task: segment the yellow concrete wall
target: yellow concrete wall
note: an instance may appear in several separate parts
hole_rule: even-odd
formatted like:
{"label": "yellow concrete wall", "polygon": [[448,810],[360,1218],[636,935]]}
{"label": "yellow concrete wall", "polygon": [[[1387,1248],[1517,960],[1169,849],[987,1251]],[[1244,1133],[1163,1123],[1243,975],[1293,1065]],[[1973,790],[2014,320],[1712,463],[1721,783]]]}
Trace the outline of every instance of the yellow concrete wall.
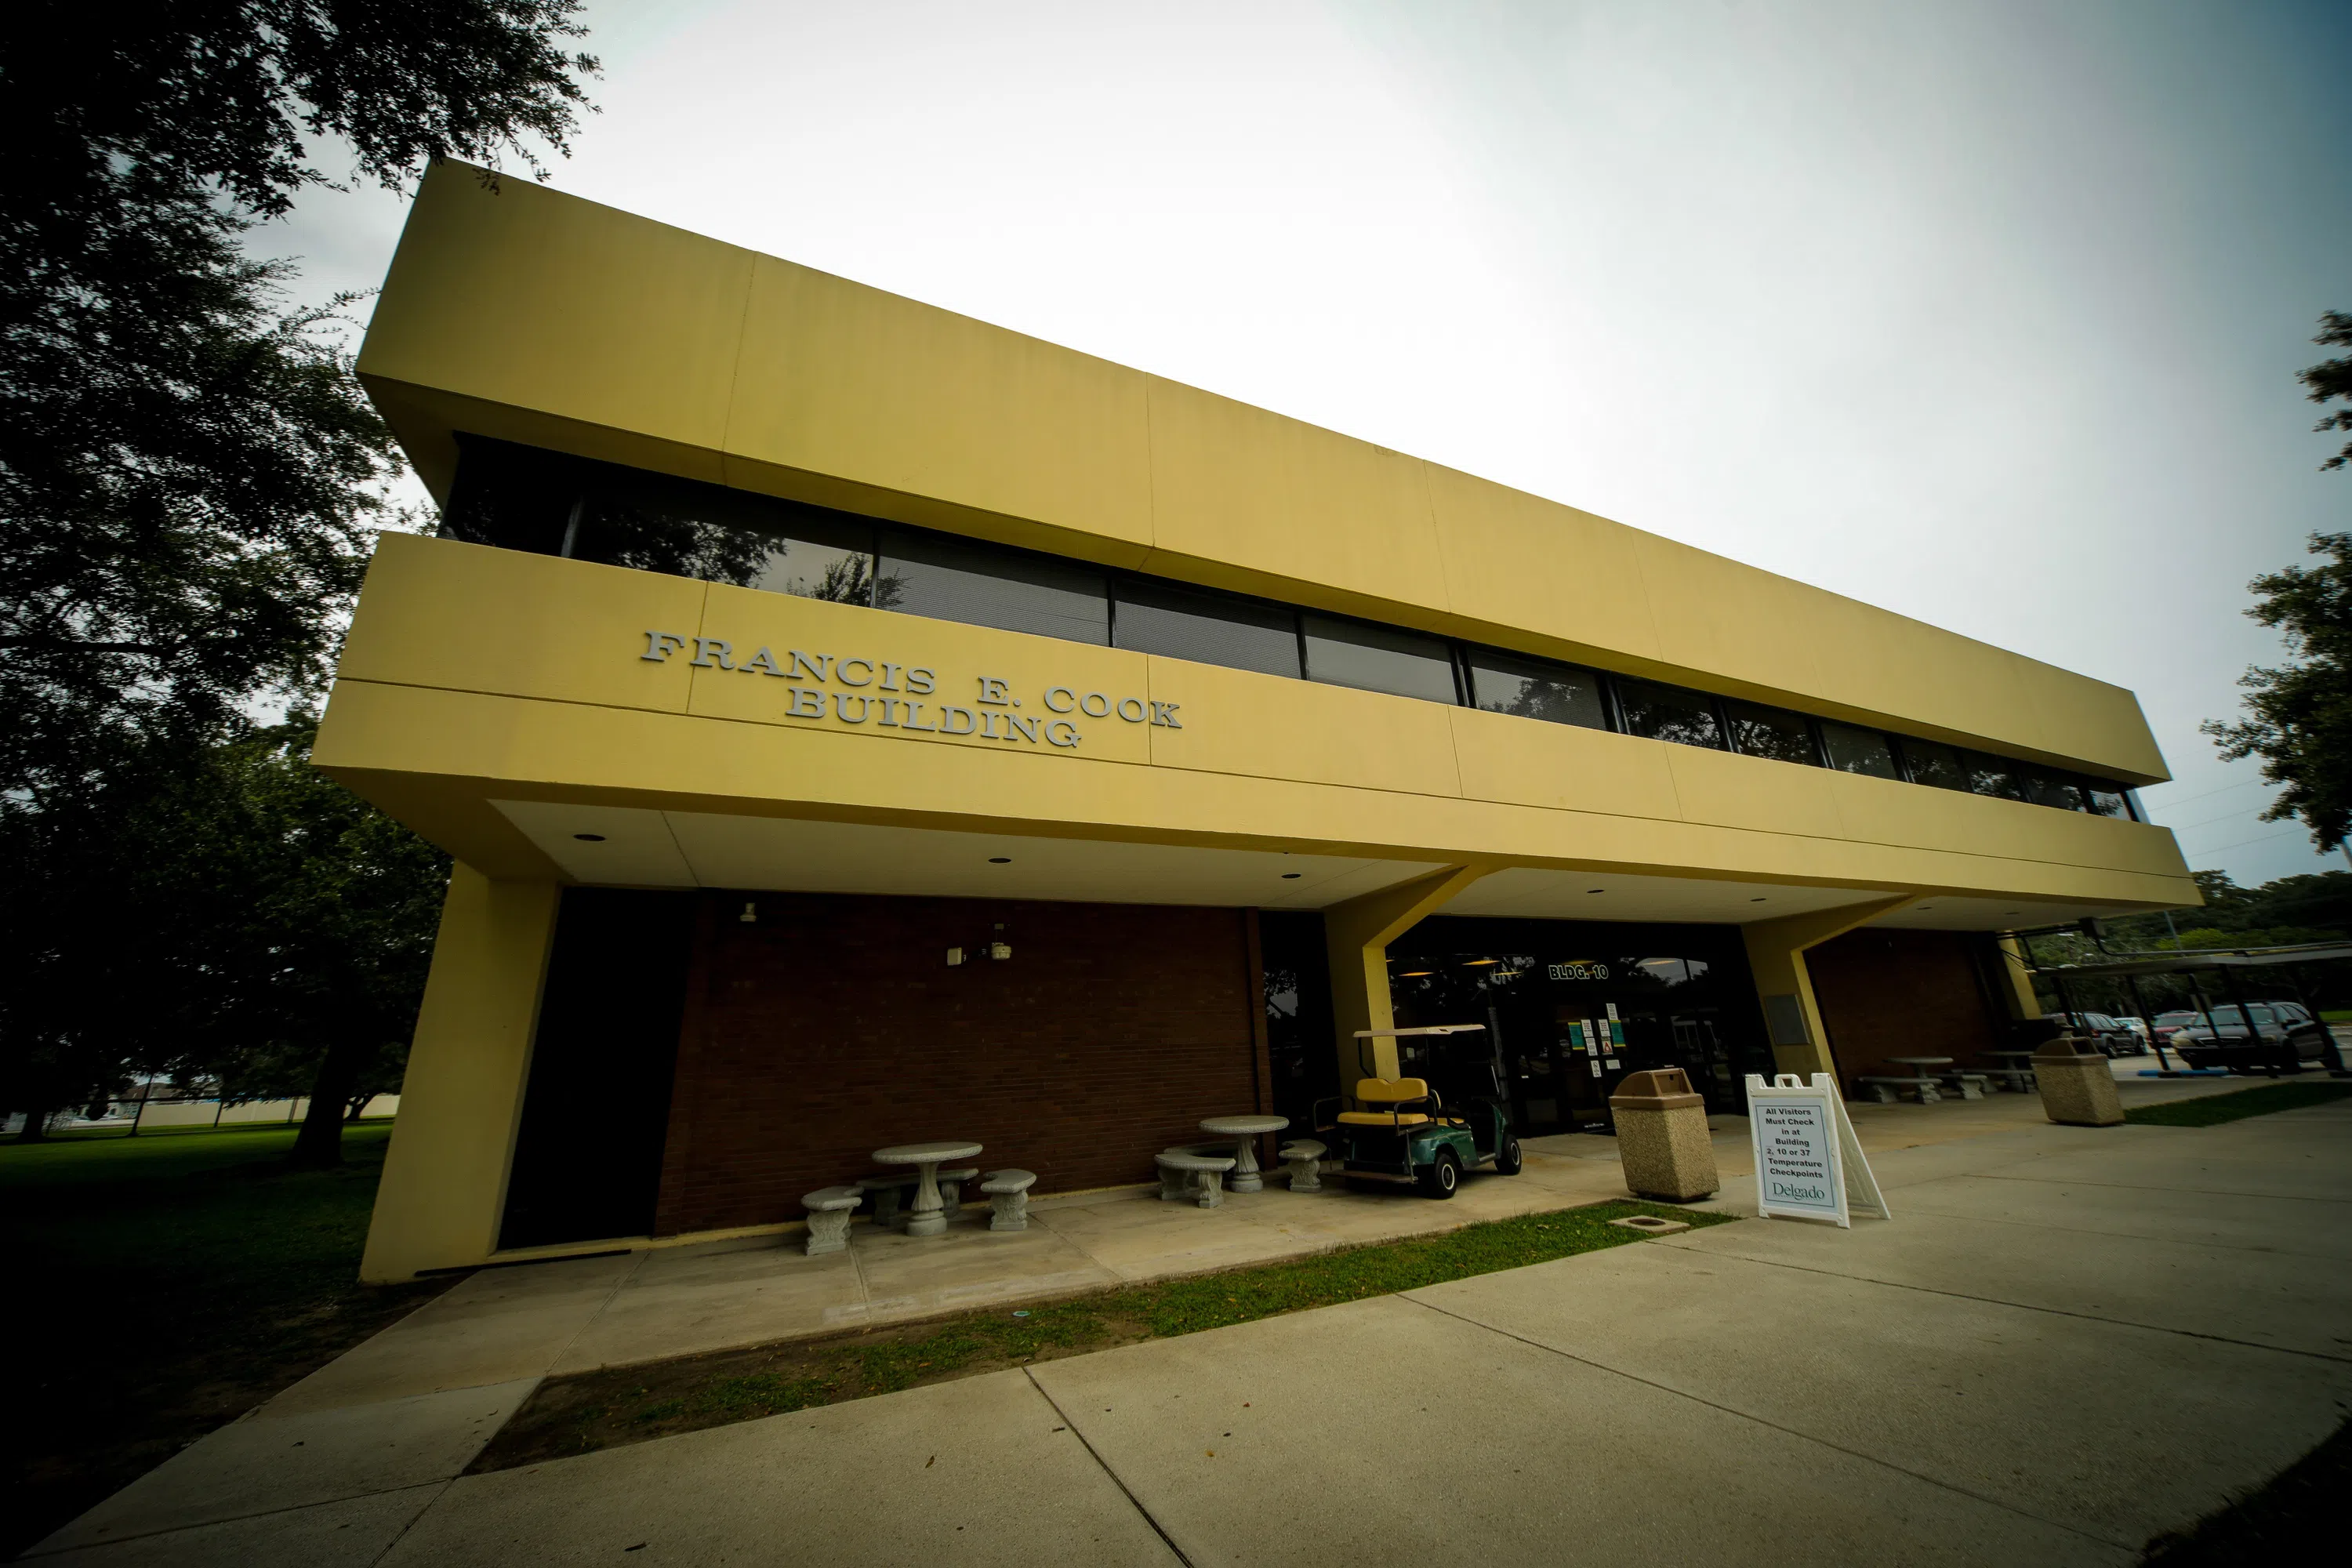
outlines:
{"label": "yellow concrete wall", "polygon": [[511,1151],[521,1109],[542,976],[552,936],[559,892],[555,883],[493,880],[462,864],[454,868],[361,1270],[362,1280],[384,1283],[411,1278],[423,1269],[480,1264],[495,1251]]}
{"label": "yellow concrete wall", "polygon": [[2149,783],[2168,775],[2131,693],[1552,502],[1022,335],[534,186],[445,162],[422,187],[360,358],[361,374],[434,486],[446,487],[458,428],[523,441],[1633,671]]}
{"label": "yellow concrete wall", "polygon": [[[543,878],[547,865],[484,800],[549,799],[1377,856],[1438,862],[1569,866],[2143,906],[2194,901],[2193,882],[2164,828],[1166,658],[417,536],[386,535],[371,571],[314,756],[325,767],[481,869]],[[932,667],[938,702],[972,704],[981,677],[996,678],[1035,715],[1052,687],[1175,705],[1181,728],[1085,719],[1074,748],[923,734],[792,716],[786,679],[641,658],[648,630],[727,640],[740,659],[761,647],[821,656]],[[802,689],[848,693],[803,676]]]}

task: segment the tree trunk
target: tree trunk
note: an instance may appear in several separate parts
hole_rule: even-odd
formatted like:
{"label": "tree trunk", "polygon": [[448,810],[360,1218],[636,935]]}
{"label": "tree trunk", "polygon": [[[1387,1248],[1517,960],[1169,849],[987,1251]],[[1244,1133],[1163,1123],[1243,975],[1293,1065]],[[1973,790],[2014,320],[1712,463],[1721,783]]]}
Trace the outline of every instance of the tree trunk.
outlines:
{"label": "tree trunk", "polygon": [[47,1141],[46,1120],[50,1111],[47,1108],[28,1108],[26,1111],[26,1121],[16,1142],[26,1142]]}
{"label": "tree trunk", "polygon": [[337,1040],[329,1047],[320,1065],[302,1124],[288,1163],[299,1168],[330,1169],[341,1165],[341,1136],[343,1109],[356,1086],[362,1050],[349,1041]]}

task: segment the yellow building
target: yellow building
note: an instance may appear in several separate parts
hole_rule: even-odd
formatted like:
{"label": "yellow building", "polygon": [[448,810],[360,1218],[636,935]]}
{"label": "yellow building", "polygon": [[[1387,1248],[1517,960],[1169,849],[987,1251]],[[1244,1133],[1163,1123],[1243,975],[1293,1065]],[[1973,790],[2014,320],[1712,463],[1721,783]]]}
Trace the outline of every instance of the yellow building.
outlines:
{"label": "yellow building", "polygon": [[1680,1064],[1726,1109],[1748,1070],[1868,1072],[1906,1048],[1967,1058],[2033,1010],[1999,932],[2197,901],[2171,835],[2139,819],[2129,792],[2167,773],[2131,693],[1536,497],[892,295],[527,184],[446,163],[419,194],[359,362],[362,378],[444,508],[438,537],[385,536],[369,574],[315,752],[319,764],[457,858],[365,1261],[367,1278],[795,1223],[804,1192],[868,1173],[877,1145],[955,1136],[1039,1174],[1039,1193],[1147,1180],[1154,1153],[1217,1112],[1307,1116],[1317,1099],[1420,1063],[1354,1031],[1412,1021],[1487,1023],[1513,1122],[1528,1135],[1606,1126],[1606,1089],[1632,1068]]}

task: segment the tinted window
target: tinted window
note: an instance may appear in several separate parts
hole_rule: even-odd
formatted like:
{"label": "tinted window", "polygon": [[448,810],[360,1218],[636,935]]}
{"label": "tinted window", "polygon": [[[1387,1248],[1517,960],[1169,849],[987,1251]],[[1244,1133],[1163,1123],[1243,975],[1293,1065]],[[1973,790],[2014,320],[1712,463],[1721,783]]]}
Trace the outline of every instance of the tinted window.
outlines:
{"label": "tinted window", "polygon": [[1475,705],[1486,710],[1598,729],[1608,727],[1598,674],[1588,670],[1475,651],[1469,658]]}
{"label": "tinted window", "polygon": [[1115,641],[1118,647],[1169,657],[1293,677],[1300,675],[1296,615],[1290,611],[1148,585],[1121,584],[1116,586]]}
{"label": "tinted window", "polygon": [[1435,639],[1388,628],[1341,622],[1310,615],[1305,617],[1307,675],[1318,681],[1450,703],[1457,700],[1452,661],[1444,644]]}
{"label": "tinted window", "polygon": [[2039,768],[2019,766],[2012,770],[2020,787],[2020,797],[2032,804],[2069,810],[2081,810],[2083,806],[2081,795],[2073,783],[2062,775]]}
{"label": "tinted window", "polygon": [[1809,722],[1804,716],[1790,711],[1742,701],[1727,701],[1723,705],[1729,722],[1734,748],[1741,753],[1818,766],[1819,760]]}
{"label": "tinted window", "polygon": [[2131,816],[2126,797],[2121,790],[2105,784],[2096,783],[2085,786],[2085,794],[2090,803],[2091,810],[2097,815],[2112,817],[2128,819]]}
{"label": "tinted window", "polygon": [[1826,720],[1820,724],[1830,766],[1851,773],[1896,780],[1901,776],[1888,737],[1882,732]]}
{"label": "tinted window", "polygon": [[1097,644],[1108,641],[1108,597],[1104,575],[1085,568],[956,542],[894,532],[885,534],[876,593],[876,605],[919,616]]}
{"label": "tinted window", "polygon": [[1963,757],[1969,770],[1970,790],[1976,794],[2014,800],[2024,800],[2021,784],[2011,765],[1999,759],[1980,753],[1964,752]]}
{"label": "tinted window", "polygon": [[1956,748],[1932,742],[1904,738],[1898,743],[1913,783],[1952,790],[1966,791],[1970,787],[1969,773],[1961,754]]}
{"label": "tinted window", "polygon": [[1620,703],[1629,733],[1688,745],[1722,749],[1723,739],[1711,698],[1702,693],[1642,680],[1622,679],[1617,683]]}

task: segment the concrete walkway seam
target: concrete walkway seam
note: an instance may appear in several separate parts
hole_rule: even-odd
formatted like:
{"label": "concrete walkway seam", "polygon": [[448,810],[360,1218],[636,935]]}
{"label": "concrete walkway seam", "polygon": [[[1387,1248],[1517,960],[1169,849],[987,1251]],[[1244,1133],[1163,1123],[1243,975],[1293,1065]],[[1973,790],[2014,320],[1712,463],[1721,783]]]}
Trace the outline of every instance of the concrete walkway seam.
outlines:
{"label": "concrete walkway seam", "polygon": [[[1747,1263],[1766,1268],[1780,1268],[1856,1283],[1868,1284],[2095,1322],[2105,1323],[2282,1354],[2307,1357],[2340,1364],[2352,1364],[2352,1357],[2290,1346],[2268,1344],[2177,1327],[1964,1292],[1815,1268],[1778,1259],[1761,1259],[1688,1247],[1675,1237],[1659,1237],[1651,1244],[1672,1247],[1716,1260]],[[2268,1249],[2258,1249],[2273,1256],[2302,1256]],[[1974,1221],[1987,1224],[2028,1222]],[[2095,1232],[2069,1233],[2090,1235],[2105,1234]],[[2174,1243],[2184,1247],[2201,1244]]]}
{"label": "concrete walkway seam", "polygon": [[1024,1364],[1022,1370],[1030,1384],[1045,1401],[1068,1431],[1086,1449],[1097,1465],[1184,1568],[1197,1568],[1192,1561],[1148,1508],[1144,1506],[1122,1479],[1048,1392],[1036,1380],[1031,1368]]}
{"label": "concrete walkway seam", "polygon": [[1398,1299],[1495,1335],[1692,1403],[1916,1480],[2021,1519],[2055,1528],[2100,1545],[2133,1550],[2141,1543],[2105,1536],[2063,1520],[2052,1519],[1935,1477],[1895,1464],[1884,1458],[1854,1449],[1649,1378],[1546,1344],[1426,1301],[1409,1292],[1399,1292]]}

